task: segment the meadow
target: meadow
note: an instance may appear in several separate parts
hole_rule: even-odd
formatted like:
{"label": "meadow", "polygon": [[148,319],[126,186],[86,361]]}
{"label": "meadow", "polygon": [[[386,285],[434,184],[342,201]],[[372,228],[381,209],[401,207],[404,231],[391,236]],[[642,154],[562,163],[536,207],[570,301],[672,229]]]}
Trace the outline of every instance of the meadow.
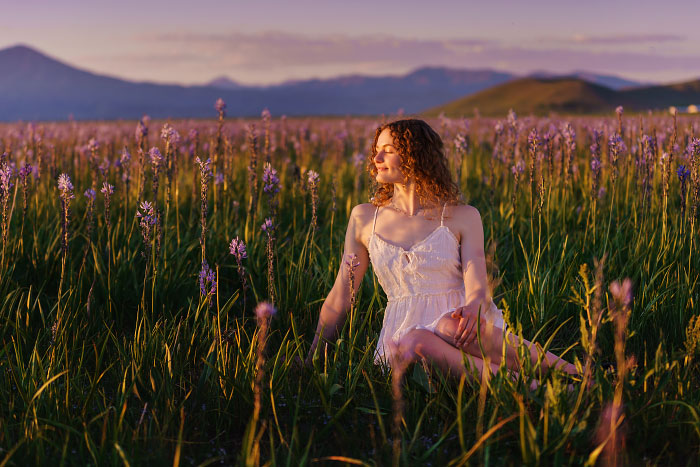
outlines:
{"label": "meadow", "polygon": [[[478,208],[484,223],[489,274],[494,296],[513,332],[571,360],[581,367],[582,382],[525,362],[519,377],[513,380],[504,369],[481,380],[448,378],[417,364],[404,371],[386,372],[372,363],[386,299],[370,268],[337,342],[319,349],[312,368],[298,368],[292,359],[306,357],[322,304],[343,262],[342,245],[350,209],[373,195],[366,168],[375,128],[388,118],[283,118],[264,112],[260,119],[227,119],[223,102],[218,102],[209,121],[59,122],[0,124],[0,208],[2,216],[0,287],[0,465],[543,465],[696,465],[700,459],[700,257],[698,253],[700,189],[700,118],[653,114],[539,118],[505,115],[500,119],[429,119],[443,139],[452,169],[468,203]],[[529,390],[530,379],[542,381],[538,389]]]}

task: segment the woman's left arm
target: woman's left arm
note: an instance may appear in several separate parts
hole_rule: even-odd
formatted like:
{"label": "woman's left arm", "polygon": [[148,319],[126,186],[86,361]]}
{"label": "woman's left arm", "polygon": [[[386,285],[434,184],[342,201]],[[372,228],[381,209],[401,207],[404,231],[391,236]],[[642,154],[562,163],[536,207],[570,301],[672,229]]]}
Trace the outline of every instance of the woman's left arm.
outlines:
{"label": "woman's left arm", "polygon": [[459,230],[461,237],[460,251],[461,255],[462,271],[465,288],[465,305],[455,310],[451,317],[460,319],[455,336],[455,343],[461,346],[468,344],[475,340],[477,336],[476,326],[480,307],[482,316],[490,309],[491,299],[488,282],[484,249],[484,237],[482,220],[478,210],[470,205],[458,208],[462,211],[456,217],[459,221]]}

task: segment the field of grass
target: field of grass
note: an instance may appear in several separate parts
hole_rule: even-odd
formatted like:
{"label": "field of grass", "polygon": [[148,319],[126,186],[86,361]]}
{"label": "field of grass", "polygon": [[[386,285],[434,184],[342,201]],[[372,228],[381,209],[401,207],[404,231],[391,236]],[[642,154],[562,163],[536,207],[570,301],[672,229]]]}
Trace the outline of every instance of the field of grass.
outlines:
{"label": "field of grass", "polygon": [[[696,465],[700,459],[700,257],[698,253],[700,188],[700,120],[649,115],[618,120],[614,114],[607,118],[578,117],[568,122],[543,118],[429,120],[444,139],[450,161],[467,201],[482,212],[494,299],[514,331],[581,365],[585,382],[572,384],[559,372],[546,374],[526,362],[517,381],[502,370],[482,381],[447,379],[416,364],[404,374],[385,372],[372,362],[386,298],[370,270],[338,340],[318,355],[313,369],[299,369],[289,363],[294,355],[306,357],[322,303],[340,268],[343,238],[351,206],[370,200],[371,185],[364,168],[378,119],[222,119],[210,121],[0,124],[0,208],[3,238],[0,272],[0,465],[330,465],[334,464],[379,465],[593,465],[600,462],[639,465]],[[256,304],[272,300],[278,312],[270,319],[255,317]],[[230,242],[236,237],[245,244],[246,255],[231,255]],[[263,181],[265,160],[278,172],[279,193],[269,170]],[[542,382],[537,391],[528,389],[532,377]]]}

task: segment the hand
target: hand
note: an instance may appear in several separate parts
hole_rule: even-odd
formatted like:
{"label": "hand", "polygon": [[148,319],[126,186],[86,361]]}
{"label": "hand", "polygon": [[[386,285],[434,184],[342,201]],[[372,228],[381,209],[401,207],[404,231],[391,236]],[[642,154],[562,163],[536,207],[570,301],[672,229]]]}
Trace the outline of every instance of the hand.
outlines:
{"label": "hand", "polygon": [[454,343],[458,348],[463,348],[469,345],[475,341],[477,337],[477,317],[466,308],[468,307],[457,307],[451,315],[454,318],[459,318],[459,322],[454,337]]}

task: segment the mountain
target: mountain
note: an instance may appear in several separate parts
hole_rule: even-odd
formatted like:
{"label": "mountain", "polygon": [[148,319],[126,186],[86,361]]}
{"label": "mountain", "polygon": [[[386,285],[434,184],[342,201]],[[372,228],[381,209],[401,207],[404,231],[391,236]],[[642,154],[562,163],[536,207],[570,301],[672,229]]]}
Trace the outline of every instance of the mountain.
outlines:
{"label": "mountain", "polygon": [[[25,46],[15,46],[0,51],[0,120],[60,120],[73,116],[78,119],[140,118],[145,112],[154,117],[185,116],[210,116],[214,114],[213,104],[217,98],[223,95],[234,101],[234,95],[230,92],[226,94],[215,88],[199,86],[192,87],[134,82],[96,74],[72,67]],[[239,96],[240,101],[245,102],[244,96]]]}
{"label": "mountain", "polygon": [[77,119],[136,119],[147,113],[156,118],[215,117],[213,105],[219,96],[227,102],[229,116],[258,116],[265,107],[274,115],[372,115],[393,113],[402,108],[408,113],[443,103],[512,79],[513,75],[487,70],[455,70],[444,68],[422,68],[403,76],[373,77],[354,75],[322,80],[317,79],[284,83],[265,87],[244,86],[225,78],[219,78],[203,86],[187,86],[130,81],[97,74],[76,68],[22,45],[0,50],[0,120],[61,120],[72,116]]}
{"label": "mountain", "polygon": [[630,89],[622,91],[624,98],[636,104],[641,104],[641,108],[662,108],[672,106],[681,107],[685,107],[692,104],[696,105],[700,104],[700,79],[691,81],[662,86],[658,85]]}
{"label": "mountain", "polygon": [[595,84],[607,87],[611,89],[618,90],[628,88],[639,87],[650,84],[630,80],[612,75],[597,74],[595,73],[584,71],[577,71],[567,74],[558,74],[545,71],[537,71],[529,74],[527,77],[539,79],[569,78],[576,78]]}
{"label": "mountain", "polygon": [[[349,113],[358,114],[373,114],[392,113],[402,108],[406,113],[415,113],[429,106],[447,102],[459,97],[476,92],[513,79],[514,75],[488,70],[459,70],[446,68],[424,67],[403,76],[384,76],[376,77],[357,75],[351,75],[322,80],[318,79],[284,83],[276,87],[267,89],[273,99],[288,102],[292,98],[315,101],[316,113],[325,114]],[[347,109],[339,112],[338,109]]]}
{"label": "mountain", "polygon": [[[511,106],[521,113],[572,112],[602,112],[621,104],[631,108],[659,108],[671,105],[683,106],[700,102],[697,98],[700,81],[668,86],[627,87],[638,83],[612,76],[578,72],[585,80],[576,77],[520,78],[510,74],[491,70],[464,70],[439,67],[423,67],[401,76],[379,76],[349,75],[326,79],[295,80],[268,86],[245,86],[225,77],[218,77],[205,85],[191,86],[129,81],[76,68],[20,44],[0,51],[0,121],[33,120],[61,120],[72,116],[77,119],[136,119],[147,113],[156,118],[214,118],[216,113],[212,106],[219,97],[227,102],[229,116],[257,116],[267,107],[273,115],[374,115],[395,113],[400,109],[409,114],[430,108],[433,114],[441,113],[471,115],[475,106],[485,115],[504,115]],[[597,85],[589,81],[604,83],[618,89]]]}
{"label": "mountain", "polygon": [[238,89],[246,87],[238,83],[225,76],[221,76],[212,80],[205,84],[205,86],[213,87],[221,89]]}
{"label": "mountain", "polygon": [[626,110],[637,111],[652,109],[662,109],[672,106],[682,107],[692,104],[700,103],[700,80],[670,85],[658,85],[615,90],[572,77],[546,79],[542,78],[522,78],[506,83],[422,112],[426,116],[435,116],[443,113],[448,116],[472,116],[476,107],[481,114],[487,116],[505,116],[511,108],[519,114],[545,115],[553,112],[567,114],[598,113],[610,112],[621,104]]}

